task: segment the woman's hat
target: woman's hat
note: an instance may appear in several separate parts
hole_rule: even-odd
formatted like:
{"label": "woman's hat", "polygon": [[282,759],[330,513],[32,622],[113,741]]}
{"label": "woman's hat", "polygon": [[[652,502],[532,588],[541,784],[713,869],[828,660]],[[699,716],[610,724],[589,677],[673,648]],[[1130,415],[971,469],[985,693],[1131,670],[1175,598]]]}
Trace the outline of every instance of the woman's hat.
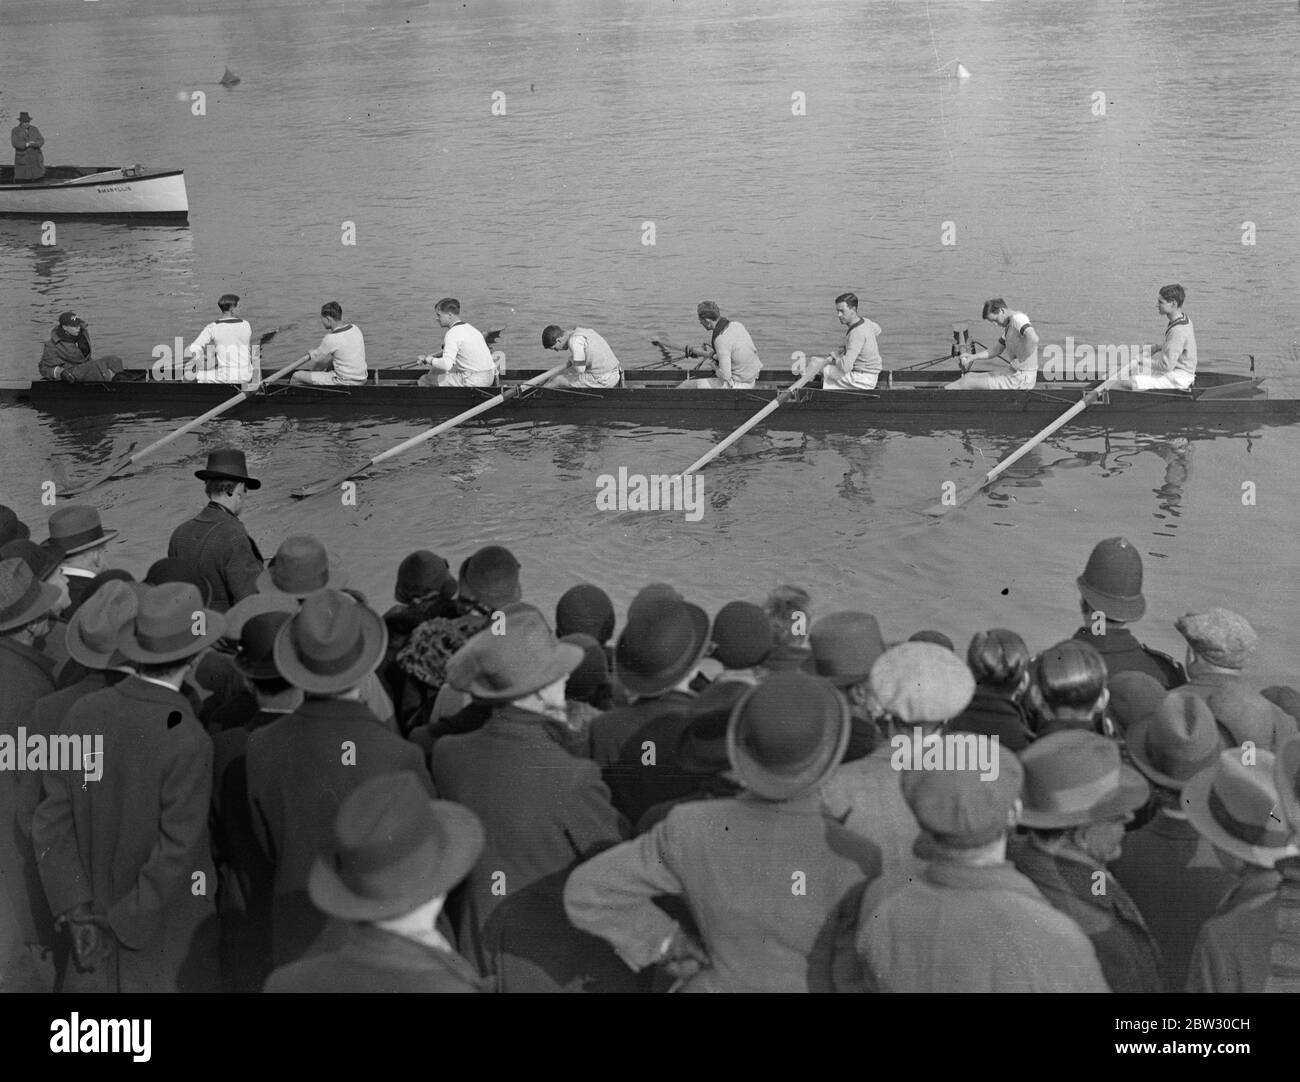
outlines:
{"label": "woman's hat", "polygon": [[732,709],[727,734],[728,756],[739,780],[754,794],[772,801],[787,801],[815,787],[838,766],[846,750],[850,732],[850,715],[846,699],[825,679],[798,672],[777,672],[762,683],[750,687]]}
{"label": "woman's hat", "polygon": [[1222,747],[1212,711],[1200,697],[1167,692],[1155,712],[1132,723],[1126,736],[1128,750],[1135,765],[1149,780],[1166,789],[1180,791],[1191,777],[1214,764]]}
{"label": "woman's hat", "polygon": [[560,598],[556,607],[556,634],[562,637],[576,633],[587,634],[604,645],[612,638],[615,625],[615,613],[611,600],[604,590],[592,584],[582,583],[569,588]]}
{"label": "woman's hat", "polygon": [[1282,812],[1273,754],[1263,750],[1251,751],[1249,764],[1243,761],[1247,757],[1239,747],[1221,751],[1215,764],[1190,779],[1182,790],[1182,809],[1196,830],[1216,847],[1253,865],[1270,868],[1281,858],[1300,856],[1295,827]]}
{"label": "woman's hat", "polygon": [[204,608],[197,588],[190,583],[168,583],[151,587],[139,584],[131,588],[139,593],[138,609],[135,618],[124,626],[118,636],[117,648],[128,660],[141,664],[163,664],[191,657],[217,641],[224,630],[224,619],[221,614]]}
{"label": "woman's hat", "polygon": [[450,573],[447,561],[429,550],[417,550],[404,558],[399,566],[395,589],[395,599],[402,604],[408,604],[437,595],[447,599],[454,596],[457,591],[457,581]]}
{"label": "woman's hat", "polygon": [[204,469],[195,472],[196,478],[207,481],[212,480],[225,480],[242,482],[249,491],[261,488],[261,482],[248,475],[244,451],[231,448],[224,448],[210,452]]}
{"label": "woman's hat", "polygon": [[122,632],[137,616],[139,604],[139,591],[130,583],[118,580],[109,580],[80,605],[69,619],[65,633],[65,646],[70,657],[87,668],[101,670],[125,664],[126,659],[116,648]]}
{"label": "woman's hat", "polygon": [[1118,743],[1098,734],[1081,730],[1062,730],[1039,738],[1019,755],[1024,772],[1022,824],[1033,829],[1062,829],[1126,816],[1147,802],[1150,792],[1148,784],[1136,770],[1121,761]]}
{"label": "woman's hat", "polygon": [[377,775],[361,783],[345,797],[335,818],[330,846],[316,859],[308,877],[308,894],[321,911],[347,921],[373,922],[399,917],[448,892],[468,874],[480,858],[484,845],[484,830],[476,814],[459,804],[431,799],[413,772],[405,771]]}
{"label": "woman's hat", "polygon": [[583,661],[583,650],[574,644],[557,642],[541,612],[531,605],[516,603],[503,610],[504,633],[497,634],[492,626],[473,636],[448,660],[447,679],[454,688],[485,702],[505,702],[517,699],[547,687],[571,673]]}
{"label": "woman's hat", "polygon": [[44,583],[34,576],[30,567],[19,557],[11,557],[0,561],[0,632],[8,631],[25,626],[51,610],[59,600],[60,592],[56,586]]}
{"label": "woman's hat", "polygon": [[291,684],[309,693],[336,694],[353,688],[378,666],[384,655],[388,640],[387,627],[379,616],[347,595],[332,588],[314,592],[304,600],[299,611],[279,628],[273,649],[274,664],[280,675]]}
{"label": "woman's hat", "polygon": [[628,622],[618,640],[615,657],[616,673],[620,684],[631,693],[644,698],[664,694],[686,676],[701,658],[708,644],[709,617],[701,607],[667,596],[657,596],[647,600],[639,598],[629,610]]}
{"label": "woman's hat", "polygon": [[292,614],[280,611],[263,613],[250,617],[243,623],[239,637],[239,648],[232,662],[233,666],[239,673],[252,680],[266,680],[282,677],[274,662],[274,646],[280,628],[292,618]]}
{"label": "woman's hat", "polygon": [[339,590],[346,585],[348,576],[328,554],[324,546],[317,538],[307,535],[297,535],[286,538],[280,545],[265,571],[256,579],[259,592],[278,592],[301,599],[319,590],[327,588]]}

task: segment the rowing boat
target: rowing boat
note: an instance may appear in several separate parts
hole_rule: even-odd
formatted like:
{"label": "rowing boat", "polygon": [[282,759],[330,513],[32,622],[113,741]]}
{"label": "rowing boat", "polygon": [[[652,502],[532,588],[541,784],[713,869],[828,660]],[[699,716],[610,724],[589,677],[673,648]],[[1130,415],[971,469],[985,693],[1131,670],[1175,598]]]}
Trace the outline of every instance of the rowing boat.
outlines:
{"label": "rowing boat", "polygon": [[[781,411],[836,428],[890,427],[892,422],[968,418],[1024,414],[1031,418],[1057,415],[1080,399],[1092,384],[1078,381],[1044,382],[1031,391],[946,391],[942,385],[958,377],[957,371],[885,372],[876,391],[828,391],[810,387],[797,390]],[[752,390],[678,389],[681,373],[654,369],[626,371],[624,385],[609,389],[527,388],[494,411],[494,417],[572,423],[612,422],[690,426],[739,419],[773,400],[790,380],[761,382]],[[420,388],[410,369],[374,369],[364,386],[331,387],[276,384],[251,397],[238,412],[266,416],[379,416],[435,418],[457,414],[508,386],[536,376],[541,370],[514,370],[503,386],[484,388]],[[1107,391],[1089,410],[1089,416],[1158,424],[1187,422],[1235,423],[1260,421],[1287,423],[1300,420],[1300,399],[1269,397],[1260,378],[1221,372],[1200,371],[1192,391]],[[70,384],[51,380],[0,388],[0,401],[26,405],[51,414],[153,413],[165,416],[202,412],[239,389],[225,384],[143,380]]]}
{"label": "rowing boat", "polygon": [[0,166],[0,216],[56,218],[64,216],[113,219],[140,219],[160,221],[187,221],[188,202],[183,170],[153,170],[138,165],[130,167],[102,166],[98,167],[62,166],[47,167],[42,181],[33,183],[13,183],[13,166]]}

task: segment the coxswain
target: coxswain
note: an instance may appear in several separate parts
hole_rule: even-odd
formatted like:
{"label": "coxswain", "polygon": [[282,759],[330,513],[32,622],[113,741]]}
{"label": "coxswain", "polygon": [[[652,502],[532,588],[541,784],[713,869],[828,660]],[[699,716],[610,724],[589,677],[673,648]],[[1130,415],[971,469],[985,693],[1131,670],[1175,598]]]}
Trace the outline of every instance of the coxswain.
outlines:
{"label": "coxswain", "polygon": [[38,367],[43,379],[71,382],[110,382],[124,370],[119,356],[111,355],[94,359],[87,330],[88,324],[71,311],[62,312],[49,340],[45,342]]}
{"label": "coxswain", "polygon": [[[858,299],[854,293],[843,293],[835,298],[835,308],[838,320],[846,328],[844,345],[825,358],[815,357],[810,360],[813,365],[821,365],[822,388],[828,390],[873,390],[883,367],[876,337],[883,331],[879,324],[858,315]],[[799,376],[806,370],[803,361],[797,361],[791,368]]]}
{"label": "coxswain", "polygon": [[1151,355],[1149,370],[1145,363],[1135,371],[1130,371],[1128,379],[1117,384],[1120,388],[1138,390],[1189,390],[1194,381],[1197,359],[1197,349],[1192,323],[1182,309],[1186,291],[1178,284],[1162,286],[1158,292],[1157,311],[1167,319],[1163,344],[1149,346],[1146,351]]}
{"label": "coxswain", "polygon": [[435,317],[445,333],[442,347],[438,353],[419,357],[420,361],[429,365],[431,370],[420,378],[419,386],[460,387],[491,387],[497,379],[496,363],[482,333],[460,318],[460,302],[454,298],[443,298],[435,304]]}
{"label": "coxswain", "polygon": [[246,384],[254,379],[250,324],[238,314],[240,299],[237,295],[226,293],[217,301],[222,317],[207,325],[186,351],[186,357],[192,362],[195,381],[232,384]]}
{"label": "coxswain", "polygon": [[14,149],[14,183],[40,182],[44,177],[45,169],[42,148],[45,141],[39,130],[31,122],[31,115],[26,111],[22,111],[19,116],[19,124],[11,130],[11,144]]}
{"label": "coxswain", "polygon": [[321,322],[326,331],[319,346],[300,359],[300,363],[310,362],[311,371],[296,371],[291,375],[294,383],[312,385],[356,385],[364,383],[367,373],[364,340],[361,330],[353,324],[342,322],[342,309],[338,301],[329,301],[321,307]]}
{"label": "coxswain", "polygon": [[[985,349],[965,356],[958,362],[963,374],[959,379],[945,385],[945,389],[976,390],[1031,390],[1035,385],[1038,369],[1038,336],[1025,313],[1011,310],[1000,297],[985,301],[981,318],[996,325],[1002,332],[996,350]],[[998,361],[1010,366],[1011,372],[1003,371],[1000,365],[979,371],[972,370],[976,363]]]}
{"label": "coxswain", "polygon": [[609,388],[618,386],[623,375],[620,362],[603,336],[589,328],[577,327],[567,332],[558,325],[548,325],[542,333],[543,349],[569,352],[570,356],[567,369],[550,382],[551,387],[576,387]]}
{"label": "coxswain", "polygon": [[762,368],[762,363],[751,336],[743,324],[722,316],[719,306],[714,301],[703,301],[697,307],[697,316],[702,326],[711,333],[711,338],[702,348],[688,347],[685,352],[688,357],[707,357],[712,361],[714,377],[688,381],[688,386],[697,389],[714,389],[718,388],[749,389],[754,387]]}

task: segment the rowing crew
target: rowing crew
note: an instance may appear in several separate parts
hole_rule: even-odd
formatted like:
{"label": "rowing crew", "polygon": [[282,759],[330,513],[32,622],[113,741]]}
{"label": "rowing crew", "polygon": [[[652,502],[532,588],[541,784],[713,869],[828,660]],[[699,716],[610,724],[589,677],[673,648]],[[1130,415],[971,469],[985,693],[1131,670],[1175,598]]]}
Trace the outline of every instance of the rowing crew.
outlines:
{"label": "rowing crew", "polygon": [[[964,343],[958,361],[962,376],[944,387],[965,390],[1031,390],[1037,380],[1039,337],[1026,314],[1012,309],[999,297],[984,302],[981,317],[1002,331],[996,348],[969,353]],[[835,298],[836,317],[845,330],[843,344],[825,357],[797,358],[791,369],[797,375],[820,374],[823,390],[871,391],[884,368],[877,341],[882,326],[859,314],[856,294],[845,292]],[[217,302],[222,317],[207,325],[185,352],[184,378],[201,382],[248,385],[260,378],[249,323],[238,314],[239,296],[225,293]],[[498,362],[484,334],[461,318],[457,299],[444,297],[435,304],[435,317],[445,333],[439,352],[417,358],[430,369],[417,382],[424,387],[487,387],[499,382]],[[1157,311],[1168,319],[1162,344],[1147,347],[1152,361],[1115,384],[1133,390],[1189,389],[1194,381],[1197,357],[1193,326],[1182,309],[1186,291],[1174,283],[1159,289]],[[700,348],[686,347],[683,358],[700,357],[712,363],[713,377],[686,380],[681,387],[753,389],[763,366],[749,331],[740,322],[725,318],[716,302],[704,301],[697,306],[697,318],[711,336]],[[321,307],[321,322],[326,332],[320,344],[295,362],[294,382],[306,385],[359,385],[367,379],[364,338],[358,326],[343,322],[340,303],[331,300]],[[594,329],[579,326],[567,331],[554,323],[543,330],[542,348],[570,354],[567,366],[549,385],[560,387],[610,388],[622,382],[622,367],[610,344]],[[73,382],[111,380],[123,370],[117,357],[92,358],[85,321],[66,311],[46,344],[39,366],[42,377]]]}

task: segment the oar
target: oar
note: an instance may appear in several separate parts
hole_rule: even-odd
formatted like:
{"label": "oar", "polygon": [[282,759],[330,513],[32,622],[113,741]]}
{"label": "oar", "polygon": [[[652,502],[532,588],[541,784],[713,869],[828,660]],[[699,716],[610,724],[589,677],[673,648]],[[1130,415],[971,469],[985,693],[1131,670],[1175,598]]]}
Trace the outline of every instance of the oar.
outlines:
{"label": "oar", "polygon": [[566,361],[533,378],[514,386],[466,411],[419,434],[376,456],[354,463],[335,476],[323,481],[291,491],[290,496],[299,499],[306,498],[336,487],[349,479],[379,463],[402,453],[443,433],[472,418],[497,406],[526,388],[541,385],[556,377],[569,365]]}
{"label": "oar", "polygon": [[[1044,440],[1097,400],[1101,395],[1128,376],[1128,371],[1132,361],[1125,363],[1118,373],[1084,394],[1081,400],[986,473],[981,480],[957,493],[953,503],[947,504],[942,502],[925,509],[926,514],[937,517],[967,503],[1007,469]],[[982,391],[976,393],[993,394],[1001,393],[996,391]]]}
{"label": "oar", "polygon": [[111,479],[118,473],[172,442],[181,436],[241,403],[263,386],[287,375],[309,359],[309,355],[305,355],[295,361],[198,417],[186,423],[138,452],[131,453],[137,444],[133,443],[125,455],[121,458],[105,473],[92,482],[63,492],[63,497],[72,497],[81,495]]}
{"label": "oar", "polygon": [[790,399],[795,393],[819,374],[826,362],[826,358],[813,358],[808,361],[804,374],[792,384],[777,394],[775,398],[747,421],[695,462],[684,470],[682,476],[688,475],[700,469],[714,459],[765,418]]}

